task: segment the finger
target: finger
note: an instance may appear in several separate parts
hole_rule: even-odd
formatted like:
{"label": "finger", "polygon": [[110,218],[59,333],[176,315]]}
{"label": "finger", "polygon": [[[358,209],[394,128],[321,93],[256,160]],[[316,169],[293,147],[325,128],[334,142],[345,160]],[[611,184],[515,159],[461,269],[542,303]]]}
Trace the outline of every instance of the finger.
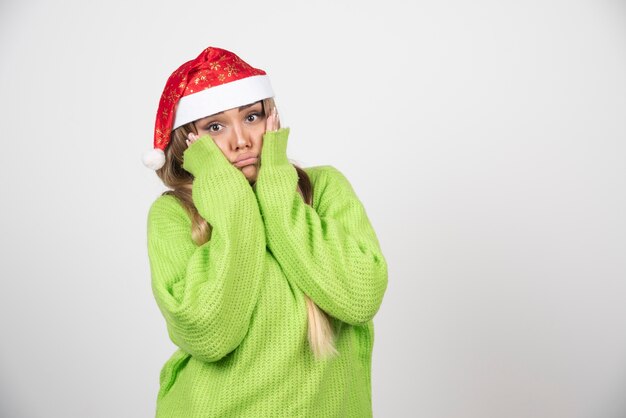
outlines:
{"label": "finger", "polygon": [[274,119],[273,114],[270,114],[266,122],[266,131],[270,132],[274,130]]}
{"label": "finger", "polygon": [[276,108],[274,107],[272,108],[272,112],[270,115],[270,131],[275,131],[276,129]]}
{"label": "finger", "polygon": [[191,143],[195,142],[198,138],[198,136],[190,132],[188,135],[188,141]]}
{"label": "finger", "polygon": [[276,131],[278,128],[278,116],[276,108],[274,106],[268,119],[267,130],[270,131]]}

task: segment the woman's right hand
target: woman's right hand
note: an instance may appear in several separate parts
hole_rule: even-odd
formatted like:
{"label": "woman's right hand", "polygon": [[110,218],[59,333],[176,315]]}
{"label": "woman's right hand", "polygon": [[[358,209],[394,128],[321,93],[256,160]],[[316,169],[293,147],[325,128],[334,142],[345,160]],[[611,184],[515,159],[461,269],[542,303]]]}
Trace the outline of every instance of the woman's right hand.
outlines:
{"label": "woman's right hand", "polygon": [[199,137],[198,135],[194,135],[196,134],[190,132],[188,135],[188,139],[186,139],[186,141],[187,147],[188,147],[198,139]]}

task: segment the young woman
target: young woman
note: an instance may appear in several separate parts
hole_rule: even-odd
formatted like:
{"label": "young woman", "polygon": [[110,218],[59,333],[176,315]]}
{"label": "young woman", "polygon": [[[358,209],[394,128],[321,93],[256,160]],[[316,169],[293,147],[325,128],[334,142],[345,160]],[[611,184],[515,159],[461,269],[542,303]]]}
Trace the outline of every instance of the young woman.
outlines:
{"label": "young woman", "polygon": [[252,67],[227,50],[210,47],[172,73],[162,95],[156,119],[153,150],[144,155],[144,164],[153,169],[169,189],[155,200],[148,213],[147,234],[153,293],[172,341],[178,348],[161,369],[156,417],[342,417],[372,417],[371,392],[371,361],[374,333],[372,319],[380,307],[387,285],[387,264],[365,210],[345,176],[329,164],[301,169],[288,161],[286,150],[290,128],[281,128],[268,77],[264,71]]}

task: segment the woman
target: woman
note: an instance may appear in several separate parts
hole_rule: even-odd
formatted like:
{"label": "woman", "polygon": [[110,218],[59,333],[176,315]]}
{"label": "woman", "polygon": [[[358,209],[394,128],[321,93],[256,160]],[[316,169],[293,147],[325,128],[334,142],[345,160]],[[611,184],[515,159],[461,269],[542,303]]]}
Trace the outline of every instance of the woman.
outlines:
{"label": "woman", "polygon": [[154,297],[164,317],[170,338],[178,349],[161,368],[156,417],[371,417],[371,357],[373,345],[373,317],[378,310],[387,286],[387,265],[366,212],[347,179],[340,171],[328,165],[302,169],[290,163],[286,154],[289,128],[281,128],[268,77],[264,71],[252,67],[231,52],[210,47],[172,73],[162,95],[156,119],[154,149],[144,156],[144,164],[154,169],[169,189],[155,200],[148,213],[148,248]]}

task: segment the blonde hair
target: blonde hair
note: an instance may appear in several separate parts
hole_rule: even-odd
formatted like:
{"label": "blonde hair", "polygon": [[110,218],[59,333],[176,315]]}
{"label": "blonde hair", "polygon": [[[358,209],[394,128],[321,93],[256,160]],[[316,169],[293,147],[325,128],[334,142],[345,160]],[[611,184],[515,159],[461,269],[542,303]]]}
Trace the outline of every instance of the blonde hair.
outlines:
{"label": "blonde hair", "polygon": [[[190,132],[197,133],[193,121],[176,129],[172,133],[170,142],[165,150],[165,165],[156,171],[159,177],[171,190],[166,191],[161,195],[172,195],[176,197],[189,215],[192,221],[191,235],[193,240],[199,246],[209,241],[212,229],[208,222],[198,213],[192,198],[192,191],[193,175],[182,168],[184,151],[187,147],[185,140]],[[330,317],[315,304],[306,294],[305,298],[308,320],[308,343],[316,359],[325,359],[333,357],[339,354],[334,343],[334,335]],[[306,204],[311,205],[313,200],[313,190],[309,177],[306,172],[295,164],[292,164],[298,173],[298,190]],[[266,115],[275,105],[273,98],[263,100],[263,110]]]}

